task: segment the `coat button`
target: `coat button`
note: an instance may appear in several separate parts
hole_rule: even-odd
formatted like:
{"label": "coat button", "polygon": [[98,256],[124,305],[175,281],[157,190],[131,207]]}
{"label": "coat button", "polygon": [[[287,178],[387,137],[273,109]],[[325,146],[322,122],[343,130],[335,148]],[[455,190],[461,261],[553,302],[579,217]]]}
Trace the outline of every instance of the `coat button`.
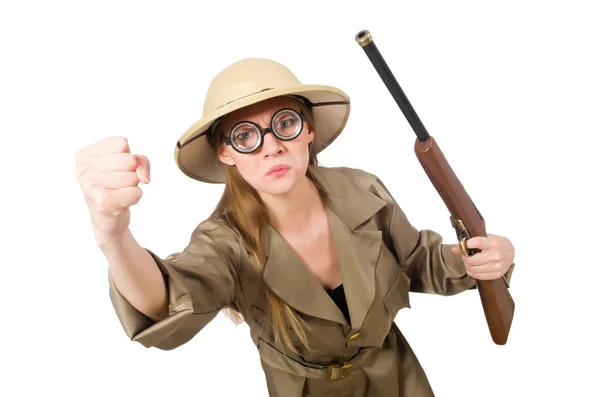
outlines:
{"label": "coat button", "polygon": [[360,332],[356,332],[356,333],[348,337],[350,338],[347,339],[352,340],[353,340],[357,338],[360,334]]}

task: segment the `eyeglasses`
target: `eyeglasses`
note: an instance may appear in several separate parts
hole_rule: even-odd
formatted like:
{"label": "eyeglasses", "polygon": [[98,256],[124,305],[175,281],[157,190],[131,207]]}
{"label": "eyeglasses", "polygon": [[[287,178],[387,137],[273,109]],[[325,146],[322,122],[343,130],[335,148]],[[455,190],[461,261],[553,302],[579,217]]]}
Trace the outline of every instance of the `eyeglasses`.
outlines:
{"label": "eyeglasses", "polygon": [[307,119],[303,112],[299,112],[290,108],[283,108],[274,113],[271,119],[269,127],[262,129],[256,123],[249,121],[240,121],[231,128],[229,136],[220,138],[228,145],[230,145],[238,152],[248,154],[257,151],[262,145],[264,141],[264,135],[270,131],[276,138],[282,141],[290,141],[298,137],[302,132],[304,123]]}

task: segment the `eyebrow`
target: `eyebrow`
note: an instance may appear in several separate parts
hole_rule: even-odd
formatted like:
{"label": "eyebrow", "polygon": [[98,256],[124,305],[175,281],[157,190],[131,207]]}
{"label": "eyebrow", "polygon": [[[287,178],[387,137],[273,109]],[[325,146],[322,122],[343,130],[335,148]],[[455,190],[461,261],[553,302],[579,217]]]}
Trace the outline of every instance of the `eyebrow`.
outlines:
{"label": "eyebrow", "polygon": [[[298,109],[294,106],[283,106],[268,115],[267,119],[272,121],[273,116],[278,112],[283,109],[291,109],[295,111],[300,114],[303,114],[303,110],[302,109]],[[233,123],[233,125],[237,124],[241,122],[254,122],[258,124],[260,123],[253,121],[248,118],[243,118]],[[227,116],[224,117],[227,118]]]}

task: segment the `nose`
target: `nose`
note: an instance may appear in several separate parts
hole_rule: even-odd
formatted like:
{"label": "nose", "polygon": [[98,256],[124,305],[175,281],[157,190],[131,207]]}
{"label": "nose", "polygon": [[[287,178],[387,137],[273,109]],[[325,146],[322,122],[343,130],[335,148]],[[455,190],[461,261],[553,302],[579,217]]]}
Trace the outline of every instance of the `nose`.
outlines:
{"label": "nose", "polygon": [[261,149],[261,153],[263,157],[267,157],[279,154],[283,151],[283,146],[281,142],[275,137],[273,133],[266,133],[263,138],[263,144]]}

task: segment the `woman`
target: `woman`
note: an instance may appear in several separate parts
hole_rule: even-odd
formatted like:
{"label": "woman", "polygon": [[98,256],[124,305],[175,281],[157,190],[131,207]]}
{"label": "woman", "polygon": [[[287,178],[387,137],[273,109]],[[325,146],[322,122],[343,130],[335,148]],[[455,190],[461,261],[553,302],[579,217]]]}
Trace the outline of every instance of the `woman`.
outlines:
{"label": "woman", "polygon": [[212,82],[205,101],[204,116],[179,139],[174,155],[180,169],[191,178],[210,183],[225,183],[224,193],[213,214],[197,226],[186,249],[163,259],[138,244],[129,231],[129,207],[141,198],[138,182],[149,183],[149,163],[145,157],[130,155],[125,139],[111,138],[81,150],[76,155],[79,179],[90,207],[96,239],[109,263],[110,298],[127,336],[143,345],[168,350],[186,343],[224,309],[235,319],[241,315],[250,327],[252,339],[258,349],[271,396],[429,396],[433,394],[422,367],[393,320],[399,310],[410,306],[408,291],[452,295],[476,286],[473,278],[492,279],[503,277],[508,284],[513,266],[514,251],[511,242],[502,236],[475,237],[466,246],[483,250],[470,258],[462,257],[457,247],[443,244],[441,236],[433,231],[416,231],[380,180],[368,172],[347,168],[325,168],[317,165],[316,155],[337,137],[346,124],[350,108],[347,95],[334,87],[301,84],[286,66],[266,59],[245,59],[226,68]]}

